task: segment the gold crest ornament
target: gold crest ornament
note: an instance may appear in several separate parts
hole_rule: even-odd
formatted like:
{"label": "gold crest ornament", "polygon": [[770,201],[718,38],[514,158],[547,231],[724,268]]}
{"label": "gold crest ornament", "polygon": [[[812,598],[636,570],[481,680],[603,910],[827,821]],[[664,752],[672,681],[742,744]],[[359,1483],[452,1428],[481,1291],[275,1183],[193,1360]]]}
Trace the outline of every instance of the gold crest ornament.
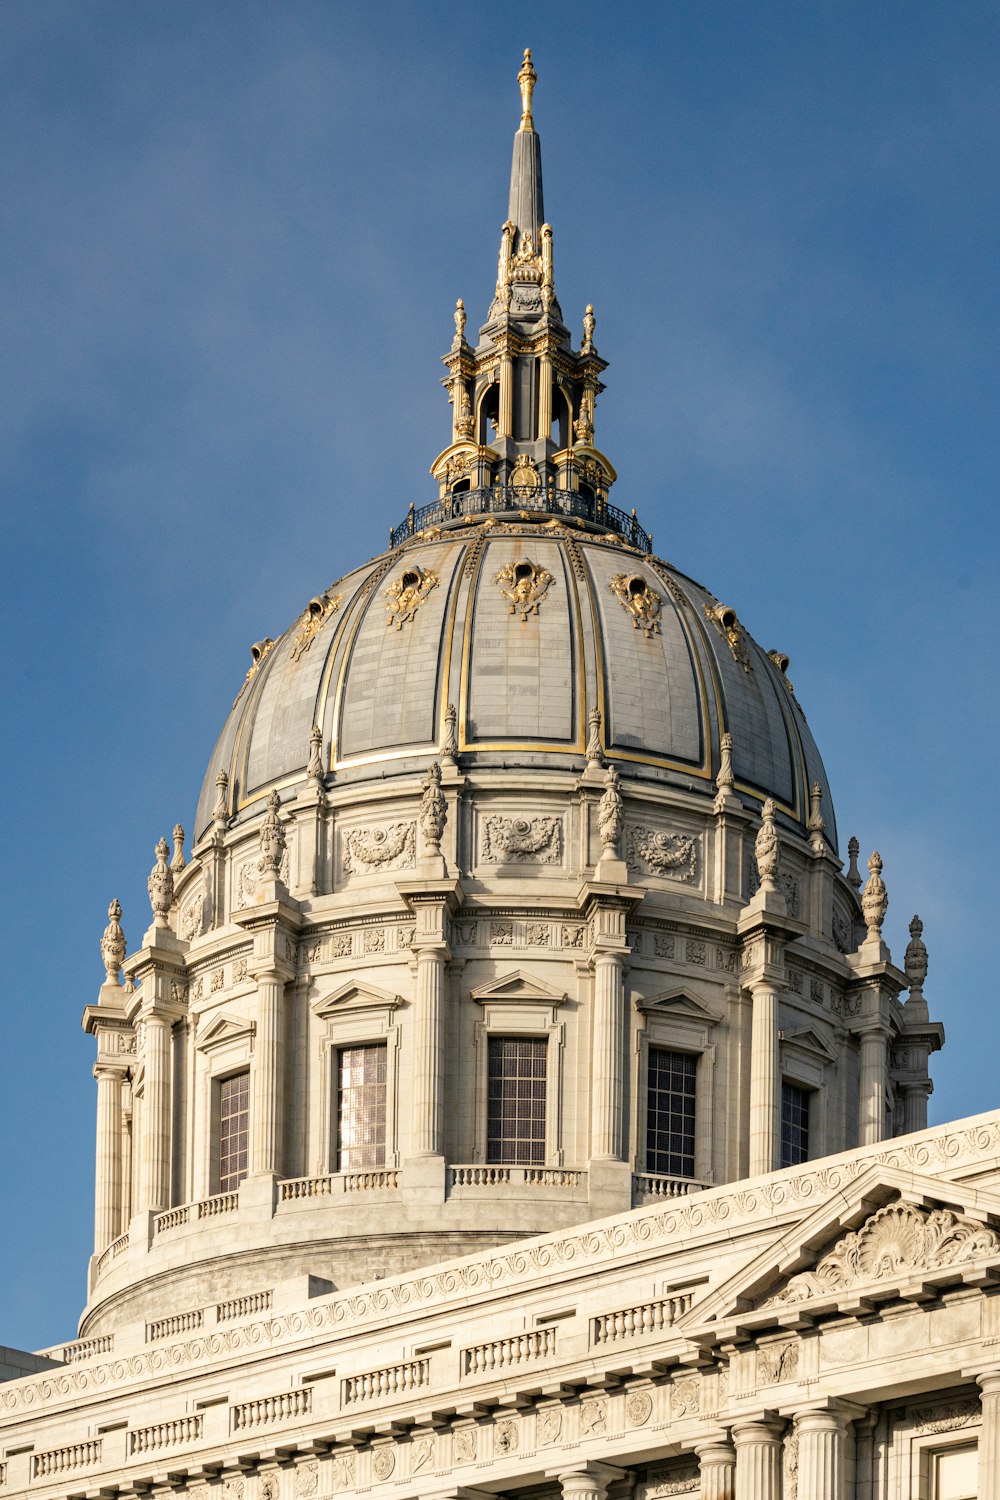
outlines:
{"label": "gold crest ornament", "polygon": [[660,633],[659,619],[662,607],[662,598],[640,575],[617,574],[611,580],[609,586],[632,619],[633,628],[643,630],[647,640]]}
{"label": "gold crest ornament", "polygon": [[385,591],[387,614],[387,625],[402,629],[403,624],[413,620],[416,610],[438,583],[437,573],[414,566],[405,570]]}
{"label": "gold crest ornament", "polygon": [[311,647],[313,640],[325,621],[339,609],[342,599],[342,595],[331,596],[324,594],[311,599],[300,619],[298,632],[291,653],[291,659],[296,662]]}
{"label": "gold crest ornament", "polygon": [[528,560],[521,560],[506,564],[494,577],[494,581],[499,587],[501,594],[509,601],[509,614],[520,613],[522,622],[526,622],[530,613],[538,615],[540,606],[554,580],[553,575],[541,566]]}

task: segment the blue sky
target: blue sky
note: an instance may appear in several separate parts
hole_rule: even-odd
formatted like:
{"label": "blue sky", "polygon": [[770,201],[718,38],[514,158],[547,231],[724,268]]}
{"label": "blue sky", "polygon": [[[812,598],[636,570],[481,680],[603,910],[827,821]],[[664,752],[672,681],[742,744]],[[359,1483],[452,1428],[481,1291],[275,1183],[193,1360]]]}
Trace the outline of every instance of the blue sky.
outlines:
{"label": "blue sky", "polygon": [[145,883],[156,839],[179,819],[188,826],[214,739],[261,635],[280,633],[312,594],[383,546],[389,527],[433,492],[426,468],[448,439],[449,406],[438,382],[458,294],[478,327],[489,303],[518,104],[515,78],[522,48],[532,45],[559,298],[573,328],[592,300],[609,386],[598,407],[598,440],[620,472],[615,498],[654,532],[657,551],[731,602],[760,643],[781,648],[831,776],[841,833],[882,851],[891,903],[886,937],[901,956],[913,911],[924,917],[931,965],[926,994],[950,1034],[930,1108],[937,1121],[997,1106],[994,979],[987,966],[998,884],[996,645],[1000,12],[992,4],[852,3],[464,4],[222,3],[7,1],[1,19],[0,449],[5,818],[0,892],[4,937],[0,1342],[34,1348],[74,1334],[91,1241],[94,1092],[91,1043],[78,1024],[102,977],[98,945],[110,896],[118,895],[132,944],[149,923]]}

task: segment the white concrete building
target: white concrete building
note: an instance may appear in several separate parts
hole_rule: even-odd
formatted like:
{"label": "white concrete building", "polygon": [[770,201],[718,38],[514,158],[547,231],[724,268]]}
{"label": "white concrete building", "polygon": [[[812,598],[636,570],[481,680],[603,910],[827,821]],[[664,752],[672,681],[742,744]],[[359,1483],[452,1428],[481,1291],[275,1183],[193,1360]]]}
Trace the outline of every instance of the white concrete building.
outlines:
{"label": "white concrete building", "polygon": [[637,519],[608,498],[617,474],[594,440],[602,371],[591,308],[575,349],[558,304],[527,53],[495,296],[474,346],[459,302],[445,380],[452,404],[452,439],[432,466],[438,496],[393,531],[389,550],[314,595],[282,638],[260,642],[209,763],[188,860],[181,828],[158,846],[149,884],[153,923],[128,957],[116,902],[101,944],[107,979],[83,1020],[97,1044],[95,1250],[78,1340],[37,1356],[0,1357],[0,1496],[197,1496],[199,1500],[302,1500],[326,1495],[590,1497],[689,1495],[742,1500],[1000,1500],[1000,1114],[927,1130],[928,1059],[944,1038],[922,995],[928,963],[917,918],[900,968],[881,939],[887,900],[879,854],[843,870],[827,779],[781,652],[757,647],[730,606],[656,555]]}

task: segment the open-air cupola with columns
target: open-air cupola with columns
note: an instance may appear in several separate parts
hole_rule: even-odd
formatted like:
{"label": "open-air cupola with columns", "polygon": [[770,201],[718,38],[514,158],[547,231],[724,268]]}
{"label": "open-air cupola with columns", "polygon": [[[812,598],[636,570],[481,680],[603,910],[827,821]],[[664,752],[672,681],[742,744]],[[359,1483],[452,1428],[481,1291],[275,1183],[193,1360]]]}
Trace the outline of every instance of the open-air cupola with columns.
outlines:
{"label": "open-air cupola with columns", "polygon": [[94,1257],[81,1333],[89,1338],[305,1273],[339,1289],[925,1127],[929,1055],[943,1039],[921,995],[925,961],[918,923],[901,969],[880,936],[887,900],[877,854],[859,872],[855,842],[844,873],[825,773],[781,651],[759,648],[733,607],[656,552],[594,439],[603,372],[590,305],[575,349],[556,297],[552,227],[544,220],[540,143],[533,119],[534,68],[527,52],[519,77],[523,97],[495,290],[475,346],[459,301],[445,383],[451,404],[451,439],[434,463],[426,503],[400,518],[387,550],[364,564],[331,555],[318,578],[303,561],[303,590],[317,590],[283,635],[259,641],[209,762],[188,857],[181,830],[159,845],[149,883],[152,921],[113,905],[102,948],[108,978],[84,1018],[97,1043],[97,1171]]}

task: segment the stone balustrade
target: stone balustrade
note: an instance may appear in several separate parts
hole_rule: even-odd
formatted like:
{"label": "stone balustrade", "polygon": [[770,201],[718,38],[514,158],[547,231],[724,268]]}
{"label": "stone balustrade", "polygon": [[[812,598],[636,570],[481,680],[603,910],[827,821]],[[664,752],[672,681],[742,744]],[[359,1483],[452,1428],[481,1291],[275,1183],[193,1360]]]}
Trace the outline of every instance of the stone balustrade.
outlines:
{"label": "stone balustrade", "polygon": [[417,1359],[350,1376],[342,1384],[342,1404],[346,1406],[358,1403],[404,1395],[429,1384],[430,1364],[429,1359]]}
{"label": "stone balustrade", "polygon": [[633,1179],[634,1196],[639,1200],[683,1197],[689,1194],[705,1190],[711,1184],[691,1178],[656,1174],[634,1174]]}
{"label": "stone balustrade", "polygon": [[216,1321],[220,1323],[255,1315],[270,1310],[273,1300],[273,1291],[263,1290],[229,1299],[216,1305]]}
{"label": "stone balustrade", "polygon": [[592,1320],[591,1340],[594,1345],[617,1343],[660,1332],[669,1327],[691,1308],[693,1298],[690,1293],[662,1298],[600,1315]]}
{"label": "stone balustrade", "polygon": [[184,1312],[151,1322],[146,1327],[146,1342],[158,1342],[202,1328],[204,1324],[204,1310],[198,1309]]}
{"label": "stone balustrade", "polygon": [[193,1414],[153,1424],[129,1431],[129,1456],[160,1453],[163,1449],[186,1443],[200,1440],[203,1434],[204,1418],[202,1414]]}
{"label": "stone balustrade", "polygon": [[32,1454],[31,1473],[33,1479],[57,1477],[100,1462],[102,1455],[102,1440],[98,1438]]}
{"label": "stone balustrade", "polygon": [[520,1366],[531,1361],[553,1356],[556,1351],[556,1329],[550,1326],[506,1338],[498,1339],[468,1347],[462,1350],[461,1365],[463,1375],[487,1375]]}
{"label": "stone balustrade", "polygon": [[241,1432],[305,1416],[312,1412],[312,1389],[306,1386],[265,1397],[242,1402],[232,1408],[232,1432]]}

